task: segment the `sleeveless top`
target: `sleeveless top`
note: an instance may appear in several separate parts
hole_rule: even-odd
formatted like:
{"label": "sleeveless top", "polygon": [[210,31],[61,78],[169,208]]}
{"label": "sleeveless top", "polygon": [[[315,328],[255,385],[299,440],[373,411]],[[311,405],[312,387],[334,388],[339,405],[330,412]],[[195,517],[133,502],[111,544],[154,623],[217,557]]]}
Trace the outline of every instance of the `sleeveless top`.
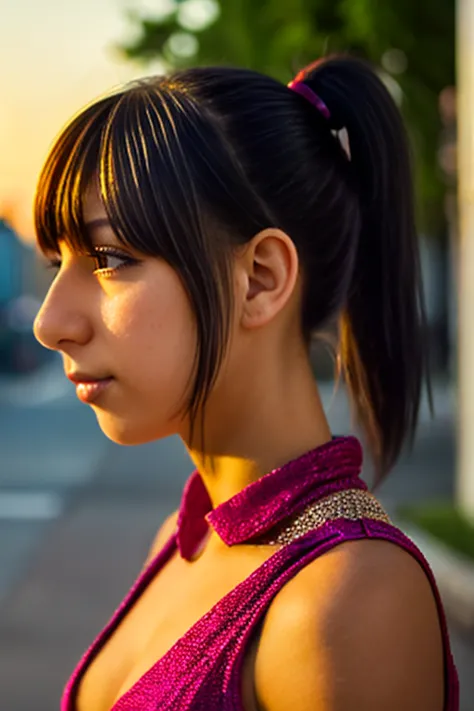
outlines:
{"label": "sleeveless top", "polygon": [[445,711],[459,711],[459,691],[458,678],[451,651],[445,615],[433,573],[420,551],[401,531],[392,525],[384,510],[360,477],[362,465],[362,449],[356,437],[336,437],[329,442],[266,474],[214,509],[198,470],[192,473],[184,486],[176,529],[163,548],[140,575],[110,621],[81,659],[65,689],[60,711],[75,711],[75,698],[79,684],[87,668],[151,581],[165,565],[176,549],[188,561],[211,526],[228,546],[246,542],[279,544],[277,551],[249,576],[226,595],[195,624],[114,704],[110,711],[244,711],[241,696],[241,673],[246,646],[277,592],[309,562],[343,542],[357,539],[372,538],[390,541],[408,551],[422,566],[431,584],[438,608],[444,644]]}

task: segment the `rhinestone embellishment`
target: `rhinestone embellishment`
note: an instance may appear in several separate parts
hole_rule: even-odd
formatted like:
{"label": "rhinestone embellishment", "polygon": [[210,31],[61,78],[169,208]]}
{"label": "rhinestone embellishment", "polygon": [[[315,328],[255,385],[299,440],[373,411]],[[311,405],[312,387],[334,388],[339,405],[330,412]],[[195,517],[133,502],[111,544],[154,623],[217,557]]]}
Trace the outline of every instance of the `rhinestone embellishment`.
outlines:
{"label": "rhinestone embellishment", "polygon": [[353,520],[358,520],[362,518],[367,518],[391,524],[391,520],[375,496],[367,491],[359,489],[350,489],[337,492],[312,503],[290,520],[279,526],[279,530],[270,537],[264,536],[259,538],[259,543],[270,544],[287,544],[324,524],[341,518]]}

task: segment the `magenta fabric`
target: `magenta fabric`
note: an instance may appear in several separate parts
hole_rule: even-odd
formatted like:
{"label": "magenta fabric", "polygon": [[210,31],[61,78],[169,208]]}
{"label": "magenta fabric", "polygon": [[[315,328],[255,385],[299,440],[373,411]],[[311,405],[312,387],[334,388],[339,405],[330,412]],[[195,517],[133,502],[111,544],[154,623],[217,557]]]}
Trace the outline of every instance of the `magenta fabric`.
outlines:
{"label": "magenta fabric", "polygon": [[[247,644],[278,591],[307,564],[344,541],[366,538],[384,539],[401,546],[419,561],[431,583],[439,610],[445,649],[445,711],[459,711],[459,691],[458,676],[451,652],[447,626],[440,596],[430,567],[418,548],[398,529],[388,524],[368,519],[354,521],[339,519],[325,524],[277,550],[265,563],[223,598],[194,625],[120,698],[110,711],[244,711],[241,696],[241,669]],[[355,437],[336,437],[331,441],[269,473],[214,509],[198,471],[192,474],[184,487],[176,532],[172,534],[163,549],[139,577],[107,625],[84,655],[66,686],[60,711],[74,711],[77,688],[87,668],[151,581],[177,550],[186,559],[191,558],[210,524],[228,546],[251,540],[323,496],[349,488],[368,489],[360,475],[362,464],[362,448]]]}

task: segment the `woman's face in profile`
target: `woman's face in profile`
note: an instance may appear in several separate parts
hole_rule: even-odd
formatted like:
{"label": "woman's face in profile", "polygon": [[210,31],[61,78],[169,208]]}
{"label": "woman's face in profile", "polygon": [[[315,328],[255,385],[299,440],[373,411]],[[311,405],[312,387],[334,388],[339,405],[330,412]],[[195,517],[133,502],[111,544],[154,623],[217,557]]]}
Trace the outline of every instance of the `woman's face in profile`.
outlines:
{"label": "woman's face in profile", "polygon": [[120,244],[107,221],[107,216],[96,187],[91,187],[83,197],[83,216],[95,247],[101,250],[96,257],[73,254],[64,242],[60,243],[61,255],[47,255],[58,259],[61,264],[35,321],[34,330],[36,338],[46,347],[61,352],[66,374],[79,372],[93,378],[112,378],[111,382],[90,403],[106,436],[120,444],[140,444],[176,433],[182,424],[179,414],[189,387],[196,346],[194,319],[189,300],[176,272],[163,260],[136,253]]}

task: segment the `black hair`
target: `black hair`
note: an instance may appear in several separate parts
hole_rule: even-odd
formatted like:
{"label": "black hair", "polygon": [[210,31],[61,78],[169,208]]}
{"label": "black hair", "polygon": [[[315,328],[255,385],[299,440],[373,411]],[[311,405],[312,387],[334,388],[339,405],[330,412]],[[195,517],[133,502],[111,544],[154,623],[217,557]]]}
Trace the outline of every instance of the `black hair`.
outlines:
{"label": "black hair", "polygon": [[[82,195],[93,178],[99,177],[101,196],[114,232],[123,244],[167,261],[181,278],[195,312],[198,344],[192,386],[187,405],[192,424],[205,404],[221,365],[228,339],[231,308],[230,256],[233,248],[249,241],[260,229],[277,226],[291,236],[297,248],[303,276],[302,333],[306,341],[336,317],[340,325],[339,360],[359,419],[371,448],[380,481],[395,462],[406,439],[414,436],[425,367],[423,307],[409,149],[401,116],[388,90],[371,67],[353,58],[329,57],[305,68],[298,76],[326,103],[332,118],[327,119],[311,103],[279,81],[251,70],[226,67],[198,67],[135,82],[85,108],[61,133],[50,153],[40,178],[35,203],[35,218],[39,247],[45,252],[58,252],[58,239],[64,239],[73,250],[93,251],[82,218]],[[350,161],[333,131],[346,128],[350,144]]]}

